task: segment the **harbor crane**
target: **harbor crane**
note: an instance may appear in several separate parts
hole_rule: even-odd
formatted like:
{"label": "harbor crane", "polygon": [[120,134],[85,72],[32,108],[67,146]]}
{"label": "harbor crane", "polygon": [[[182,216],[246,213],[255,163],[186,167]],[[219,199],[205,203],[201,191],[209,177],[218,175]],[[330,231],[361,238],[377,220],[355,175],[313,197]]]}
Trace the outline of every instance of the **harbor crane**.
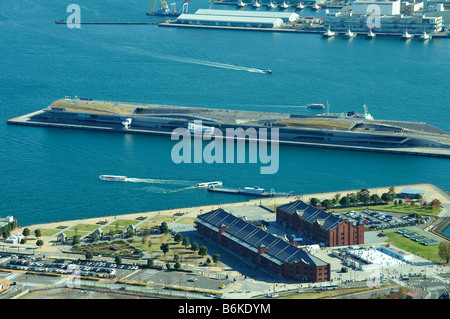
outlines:
{"label": "harbor crane", "polygon": [[158,0],[153,0],[152,6],[150,10],[151,11],[147,13],[147,15],[156,16],[179,16],[180,14],[187,13],[188,11],[188,4],[191,0],[185,0],[181,9],[181,10],[177,11],[176,4],[175,2],[171,4],[169,8],[169,6],[165,0],[160,0],[162,7],[161,5],[160,9],[155,11],[156,3],[157,5]]}

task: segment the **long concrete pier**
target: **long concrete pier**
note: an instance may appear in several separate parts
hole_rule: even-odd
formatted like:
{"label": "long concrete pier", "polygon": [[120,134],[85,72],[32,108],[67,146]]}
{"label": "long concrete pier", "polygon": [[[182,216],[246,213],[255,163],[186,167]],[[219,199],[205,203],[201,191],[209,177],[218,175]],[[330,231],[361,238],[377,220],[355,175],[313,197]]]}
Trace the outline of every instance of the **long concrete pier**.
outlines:
{"label": "long concrete pier", "polygon": [[[8,120],[7,124],[98,131],[131,134],[157,135],[170,137],[176,128],[187,128],[187,123],[202,119],[204,125],[216,128],[223,132],[222,137],[226,140],[262,141],[272,143],[270,133],[272,128],[279,129],[279,145],[354,151],[377,152],[383,153],[450,158],[450,134],[437,128],[422,123],[356,119],[327,116],[311,116],[281,113],[223,110],[202,108],[123,103],[88,100],[61,99],[55,102],[48,108]],[[229,129],[233,130],[238,128],[259,130],[265,129],[270,131],[266,139],[246,135],[242,137],[237,135],[228,136],[225,132]],[[129,118],[132,124],[125,128],[123,122]]]}

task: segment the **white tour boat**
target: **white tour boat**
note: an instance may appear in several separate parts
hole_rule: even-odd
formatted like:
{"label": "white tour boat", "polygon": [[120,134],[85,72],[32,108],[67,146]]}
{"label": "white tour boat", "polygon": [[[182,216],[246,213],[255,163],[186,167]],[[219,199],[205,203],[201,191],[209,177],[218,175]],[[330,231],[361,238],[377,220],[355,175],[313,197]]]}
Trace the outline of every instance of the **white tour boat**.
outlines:
{"label": "white tour boat", "polygon": [[99,178],[100,180],[107,181],[126,181],[127,179],[127,177],[125,176],[107,175],[100,175]]}

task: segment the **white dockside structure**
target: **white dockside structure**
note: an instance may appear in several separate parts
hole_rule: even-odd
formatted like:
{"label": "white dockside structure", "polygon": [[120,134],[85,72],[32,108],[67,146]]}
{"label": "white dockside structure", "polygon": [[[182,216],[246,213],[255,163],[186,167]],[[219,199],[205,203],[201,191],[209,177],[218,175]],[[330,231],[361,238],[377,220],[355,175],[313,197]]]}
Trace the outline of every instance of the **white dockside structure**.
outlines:
{"label": "white dockside structure", "polygon": [[351,10],[338,12],[327,12],[322,23],[326,29],[330,28],[331,31],[344,32],[350,29],[353,32],[359,32],[368,33],[371,28],[374,33],[396,33],[403,34],[406,30],[411,34],[422,34],[425,32],[428,34],[433,34],[442,30],[443,24],[443,18],[440,16],[426,16],[421,12],[417,12],[413,15],[405,15],[401,14],[401,0],[392,1],[380,0],[371,1],[355,0],[351,6]]}
{"label": "white dockside structure", "polygon": [[194,25],[208,25],[215,26],[238,27],[248,27],[271,28],[279,28],[286,24],[299,22],[300,17],[297,13],[277,12],[242,11],[240,10],[225,10],[203,9],[198,9],[195,14],[181,14],[176,21],[178,23]]}

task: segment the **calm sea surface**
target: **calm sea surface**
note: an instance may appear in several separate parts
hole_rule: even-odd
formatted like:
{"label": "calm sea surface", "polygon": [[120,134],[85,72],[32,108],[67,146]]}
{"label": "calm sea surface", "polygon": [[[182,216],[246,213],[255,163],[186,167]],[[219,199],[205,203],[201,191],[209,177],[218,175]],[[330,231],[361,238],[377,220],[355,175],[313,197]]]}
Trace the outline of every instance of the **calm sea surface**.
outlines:
{"label": "calm sea surface", "polygon": [[[301,107],[309,103],[330,103],[331,112],[361,111],[365,102],[374,118],[425,122],[450,132],[449,110],[450,39],[435,39],[428,43],[417,41],[404,42],[396,38],[359,39],[323,39],[320,35],[167,28],[150,25],[83,25],[79,30],[53,23],[68,17],[66,1],[19,1],[0,3],[0,146],[0,216],[14,215],[22,225],[200,205],[240,201],[249,198],[207,193],[192,186],[199,182],[221,180],[226,187],[258,186],[283,192],[307,193],[428,182],[450,190],[450,160],[445,159],[287,147],[280,148],[280,166],[276,175],[260,175],[261,164],[173,164],[170,152],[175,142],[167,138],[6,125],[8,119],[44,108],[57,99],[68,95],[115,101],[311,114],[319,112]],[[153,19],[145,15],[152,1],[83,1],[76,2],[81,8],[81,18],[85,21],[145,21]],[[125,175],[133,179],[130,183],[110,183],[98,181],[99,174]],[[211,5],[206,1],[191,1],[190,12]],[[246,68],[272,69],[272,75],[251,72]],[[216,9],[235,9],[227,6],[214,5]],[[312,15],[307,9],[301,15]]]}

